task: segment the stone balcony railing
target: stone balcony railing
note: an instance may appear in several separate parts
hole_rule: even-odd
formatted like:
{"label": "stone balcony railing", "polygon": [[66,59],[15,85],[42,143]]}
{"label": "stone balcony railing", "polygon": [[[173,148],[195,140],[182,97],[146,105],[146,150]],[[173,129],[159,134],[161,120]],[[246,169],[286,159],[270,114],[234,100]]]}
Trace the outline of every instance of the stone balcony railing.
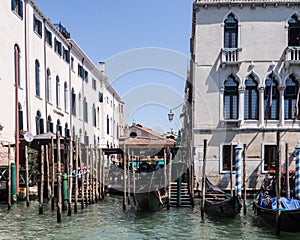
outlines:
{"label": "stone balcony railing", "polygon": [[222,48],[221,51],[221,64],[223,68],[226,65],[237,65],[241,63],[242,62],[240,58],[239,54],[242,49],[240,48]]}
{"label": "stone balcony railing", "polygon": [[290,46],[286,48],[286,55],[285,53],[286,59],[286,63],[291,64],[300,64],[300,46]]}

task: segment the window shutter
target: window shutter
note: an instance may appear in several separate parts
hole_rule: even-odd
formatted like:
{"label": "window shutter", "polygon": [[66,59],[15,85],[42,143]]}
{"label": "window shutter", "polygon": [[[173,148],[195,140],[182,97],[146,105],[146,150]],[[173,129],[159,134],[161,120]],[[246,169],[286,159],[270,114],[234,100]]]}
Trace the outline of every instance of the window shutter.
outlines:
{"label": "window shutter", "polygon": [[11,10],[13,10],[14,11],[16,7],[16,0],[11,0]]}
{"label": "window shutter", "polygon": [[40,119],[37,115],[35,118],[36,122],[36,135],[39,135],[40,134],[40,130],[39,119]]}
{"label": "window shutter", "polygon": [[19,15],[23,20],[23,1],[20,0],[19,3]]}

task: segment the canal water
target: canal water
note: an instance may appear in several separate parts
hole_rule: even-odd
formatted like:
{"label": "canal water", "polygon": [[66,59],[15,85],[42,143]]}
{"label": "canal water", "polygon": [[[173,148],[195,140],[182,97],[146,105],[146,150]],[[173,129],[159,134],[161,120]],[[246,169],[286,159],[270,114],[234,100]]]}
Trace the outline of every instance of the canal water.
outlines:
{"label": "canal water", "polygon": [[252,213],[251,207],[245,217],[242,213],[234,219],[212,218],[205,215],[203,220],[201,220],[199,203],[193,209],[187,208],[173,208],[159,212],[151,213],[135,213],[132,208],[124,212],[122,211],[122,198],[118,196],[107,196],[99,203],[93,204],[82,210],[79,208],[78,213],[68,217],[66,212],[63,212],[63,216],[62,223],[57,223],[56,216],[56,211],[51,212],[50,204],[45,204],[43,216],[38,214],[38,202],[31,202],[30,206],[26,208],[26,203],[22,202],[13,205],[12,209],[9,212],[5,204],[0,205],[0,217],[1,221],[0,234],[0,239],[109,239],[136,239],[140,240],[147,239],[227,239],[249,239],[253,240],[258,239],[300,239],[300,233],[286,233],[282,232],[280,236],[275,236],[273,228],[268,229],[260,227],[259,223]]}

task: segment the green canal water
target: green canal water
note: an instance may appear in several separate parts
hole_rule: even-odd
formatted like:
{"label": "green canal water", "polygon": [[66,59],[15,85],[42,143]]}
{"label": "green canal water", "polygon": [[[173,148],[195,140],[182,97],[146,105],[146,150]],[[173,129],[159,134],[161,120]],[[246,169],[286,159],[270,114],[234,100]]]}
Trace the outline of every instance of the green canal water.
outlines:
{"label": "green canal water", "polygon": [[68,216],[64,211],[62,223],[58,224],[56,220],[56,211],[51,212],[50,204],[45,204],[43,215],[39,215],[38,202],[32,202],[28,208],[23,201],[13,205],[12,209],[9,212],[5,204],[0,205],[0,217],[1,221],[0,230],[0,239],[109,239],[135,239],[139,240],[148,239],[235,239],[294,239],[300,239],[300,234],[282,232],[280,236],[275,236],[274,229],[268,229],[260,227],[250,208],[246,216],[240,215],[234,219],[212,218],[205,215],[203,221],[200,216],[200,211],[198,203],[193,209],[180,208],[182,209],[173,208],[159,212],[151,213],[135,213],[132,208],[124,212],[122,211],[122,198],[114,196],[106,196],[106,198],[99,203],[91,205],[75,214]]}

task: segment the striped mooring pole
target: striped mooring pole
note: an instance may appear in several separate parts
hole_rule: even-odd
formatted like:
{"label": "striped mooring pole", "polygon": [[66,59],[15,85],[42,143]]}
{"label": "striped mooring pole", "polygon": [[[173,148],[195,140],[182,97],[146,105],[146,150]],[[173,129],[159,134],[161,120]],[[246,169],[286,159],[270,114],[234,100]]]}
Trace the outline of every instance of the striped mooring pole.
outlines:
{"label": "striped mooring pole", "polygon": [[295,179],[295,195],[297,199],[300,199],[300,144],[299,142],[296,146],[296,164],[295,168],[296,166]]}
{"label": "striped mooring pole", "polygon": [[243,148],[241,143],[238,143],[237,147],[236,145],[236,196],[237,196],[241,197],[241,193],[242,179],[242,150]]}

